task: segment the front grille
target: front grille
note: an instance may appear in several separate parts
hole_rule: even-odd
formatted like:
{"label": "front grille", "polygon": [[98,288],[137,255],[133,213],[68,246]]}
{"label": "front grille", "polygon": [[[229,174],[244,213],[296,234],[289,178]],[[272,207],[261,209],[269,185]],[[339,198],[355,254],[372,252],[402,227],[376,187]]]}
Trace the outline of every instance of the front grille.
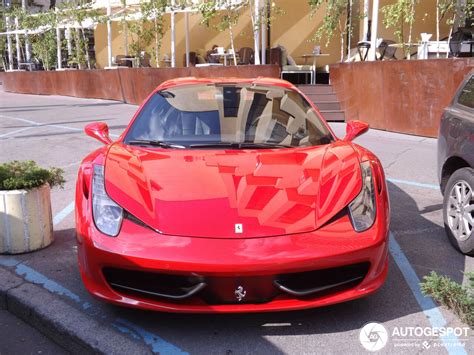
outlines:
{"label": "front grille", "polygon": [[131,296],[136,296],[147,299],[177,302],[193,302],[197,301],[212,305],[253,303],[253,304],[270,302],[277,297],[289,297],[299,299],[310,299],[349,289],[359,284],[365,277],[370,267],[370,263],[366,262],[336,268],[324,269],[278,275],[254,276],[208,276],[158,273],[112,268],[104,268],[103,273],[108,284],[117,292]]}
{"label": "front grille", "polygon": [[310,298],[347,289],[354,287],[364,279],[370,267],[370,263],[366,262],[341,267],[316,270],[304,272],[281,275],[275,279],[274,283],[277,288],[286,293],[298,298]]}
{"label": "front grille", "polygon": [[182,300],[190,297],[203,289],[206,285],[201,277],[193,275],[178,275],[146,272],[131,270],[111,268],[104,268],[103,273],[106,280],[113,289],[119,292],[130,294],[137,294],[143,297],[152,298],[165,298],[175,300]]}

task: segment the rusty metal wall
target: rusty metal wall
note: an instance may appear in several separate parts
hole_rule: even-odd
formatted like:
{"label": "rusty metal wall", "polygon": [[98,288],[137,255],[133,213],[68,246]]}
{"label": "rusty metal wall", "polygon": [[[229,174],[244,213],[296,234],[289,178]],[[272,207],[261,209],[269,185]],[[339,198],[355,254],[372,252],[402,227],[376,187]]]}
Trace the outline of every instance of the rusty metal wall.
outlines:
{"label": "rusty metal wall", "polygon": [[474,58],[411,60],[344,63],[332,65],[330,69],[332,84],[343,109],[347,120],[359,119],[367,122],[374,128],[390,131],[432,137],[437,137],[440,118],[445,107],[451,102],[452,98],[463,78],[474,66]]}
{"label": "rusty metal wall", "polygon": [[161,83],[169,79],[191,76],[198,77],[222,77],[251,78],[260,76],[273,77],[279,78],[280,68],[275,65],[269,65],[259,66],[250,65],[246,66],[218,66],[195,68],[138,68],[134,69],[130,68],[111,70],[83,70],[16,72],[2,73],[3,89],[9,92],[44,95],[60,95],[87,98],[107,99],[121,101],[132,104],[139,104]]}

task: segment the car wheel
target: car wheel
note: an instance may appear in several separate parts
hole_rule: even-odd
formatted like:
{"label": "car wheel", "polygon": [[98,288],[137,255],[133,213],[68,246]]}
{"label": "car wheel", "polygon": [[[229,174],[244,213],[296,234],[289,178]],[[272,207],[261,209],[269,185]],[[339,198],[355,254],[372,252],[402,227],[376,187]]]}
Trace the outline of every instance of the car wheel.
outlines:
{"label": "car wheel", "polygon": [[453,173],[449,179],[445,191],[443,205],[444,224],[446,232],[452,244],[460,251],[465,254],[474,255],[474,169],[466,168],[462,168]]}

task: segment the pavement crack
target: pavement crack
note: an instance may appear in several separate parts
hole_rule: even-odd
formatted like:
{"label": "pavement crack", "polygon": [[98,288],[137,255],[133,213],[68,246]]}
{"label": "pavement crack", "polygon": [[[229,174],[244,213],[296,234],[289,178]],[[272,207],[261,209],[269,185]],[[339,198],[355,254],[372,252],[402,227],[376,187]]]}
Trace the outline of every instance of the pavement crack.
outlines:
{"label": "pavement crack", "polygon": [[388,171],[398,160],[401,156],[411,150],[412,150],[411,146],[410,148],[407,148],[400,152],[396,154],[395,158],[389,164],[384,167],[384,170]]}

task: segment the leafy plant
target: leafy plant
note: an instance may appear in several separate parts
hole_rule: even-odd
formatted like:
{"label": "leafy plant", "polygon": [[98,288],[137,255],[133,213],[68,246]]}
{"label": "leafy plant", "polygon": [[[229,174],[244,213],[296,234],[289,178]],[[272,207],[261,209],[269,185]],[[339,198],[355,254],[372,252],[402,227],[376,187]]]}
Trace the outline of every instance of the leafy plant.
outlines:
{"label": "leafy plant", "polygon": [[56,186],[63,188],[65,181],[63,176],[64,172],[61,168],[54,168],[46,169],[39,167],[34,161],[28,160],[30,161],[13,161],[6,163],[0,165],[0,190],[6,190],[31,189],[42,186],[43,184],[48,183],[51,187]]}
{"label": "leafy plant", "polygon": [[386,28],[393,28],[395,29],[394,33],[400,43],[404,43],[405,34],[404,33],[404,27],[407,23],[409,27],[408,40],[408,45],[403,46],[406,57],[410,54],[410,45],[412,42],[412,32],[415,19],[415,8],[419,0],[397,0],[395,3],[386,5],[380,9],[384,16],[383,22]]}
{"label": "leafy plant", "polygon": [[469,282],[466,288],[455,282],[446,276],[442,276],[433,271],[431,273],[423,278],[423,282],[420,284],[423,294],[431,296],[439,303],[454,311],[460,318],[463,321],[472,328],[474,328],[474,272],[466,273]]}
{"label": "leafy plant", "polygon": [[313,16],[325,3],[326,7],[323,22],[314,35],[311,41],[320,41],[323,37],[327,38],[326,46],[330,41],[336,31],[338,31],[340,36],[341,52],[341,62],[344,58],[345,36],[349,35],[350,36],[352,32],[352,28],[350,20],[351,13],[352,1],[348,0],[308,0],[311,10]]}
{"label": "leafy plant", "polygon": [[233,60],[235,65],[237,65],[234,42],[234,34],[233,29],[237,24],[244,6],[248,5],[248,2],[241,3],[230,0],[205,0],[197,4],[197,9],[202,16],[201,23],[209,27],[213,23],[212,27],[221,32],[228,30],[229,32],[231,47],[233,54]]}
{"label": "leafy plant", "polygon": [[439,56],[439,51],[440,29],[440,25],[444,17],[448,15],[450,13],[453,15],[451,16],[455,15],[455,10],[457,1],[455,0],[436,0],[436,39],[438,44],[437,53],[438,58]]}
{"label": "leafy plant", "polygon": [[32,15],[25,9],[17,7],[9,9],[11,18],[17,17],[22,28],[26,28],[31,31],[28,35],[31,45],[33,56],[41,61],[45,70],[49,70],[55,66],[57,61],[56,52],[56,35],[54,29],[57,24],[57,17],[55,12],[50,10]]}
{"label": "leafy plant", "polygon": [[80,0],[82,1],[67,0],[59,4],[55,12],[58,18],[58,22],[62,21],[76,25],[76,27],[73,32],[75,47],[75,51],[72,58],[69,58],[68,62],[76,62],[81,70],[82,69],[87,66],[88,70],[92,67],[88,49],[89,45],[88,37],[85,34],[85,30],[83,26],[83,23],[88,20],[97,23],[103,23],[107,20],[107,16],[101,14],[99,10],[95,9],[92,9],[91,4],[86,1]]}
{"label": "leafy plant", "polygon": [[143,15],[146,20],[150,21],[152,25],[150,28],[151,34],[154,40],[153,53],[153,58],[155,62],[157,67],[159,67],[159,58],[160,50],[162,45],[162,41],[164,34],[164,24],[163,17],[166,10],[167,4],[167,0],[151,0],[144,2],[144,1],[140,3],[140,8]]}

